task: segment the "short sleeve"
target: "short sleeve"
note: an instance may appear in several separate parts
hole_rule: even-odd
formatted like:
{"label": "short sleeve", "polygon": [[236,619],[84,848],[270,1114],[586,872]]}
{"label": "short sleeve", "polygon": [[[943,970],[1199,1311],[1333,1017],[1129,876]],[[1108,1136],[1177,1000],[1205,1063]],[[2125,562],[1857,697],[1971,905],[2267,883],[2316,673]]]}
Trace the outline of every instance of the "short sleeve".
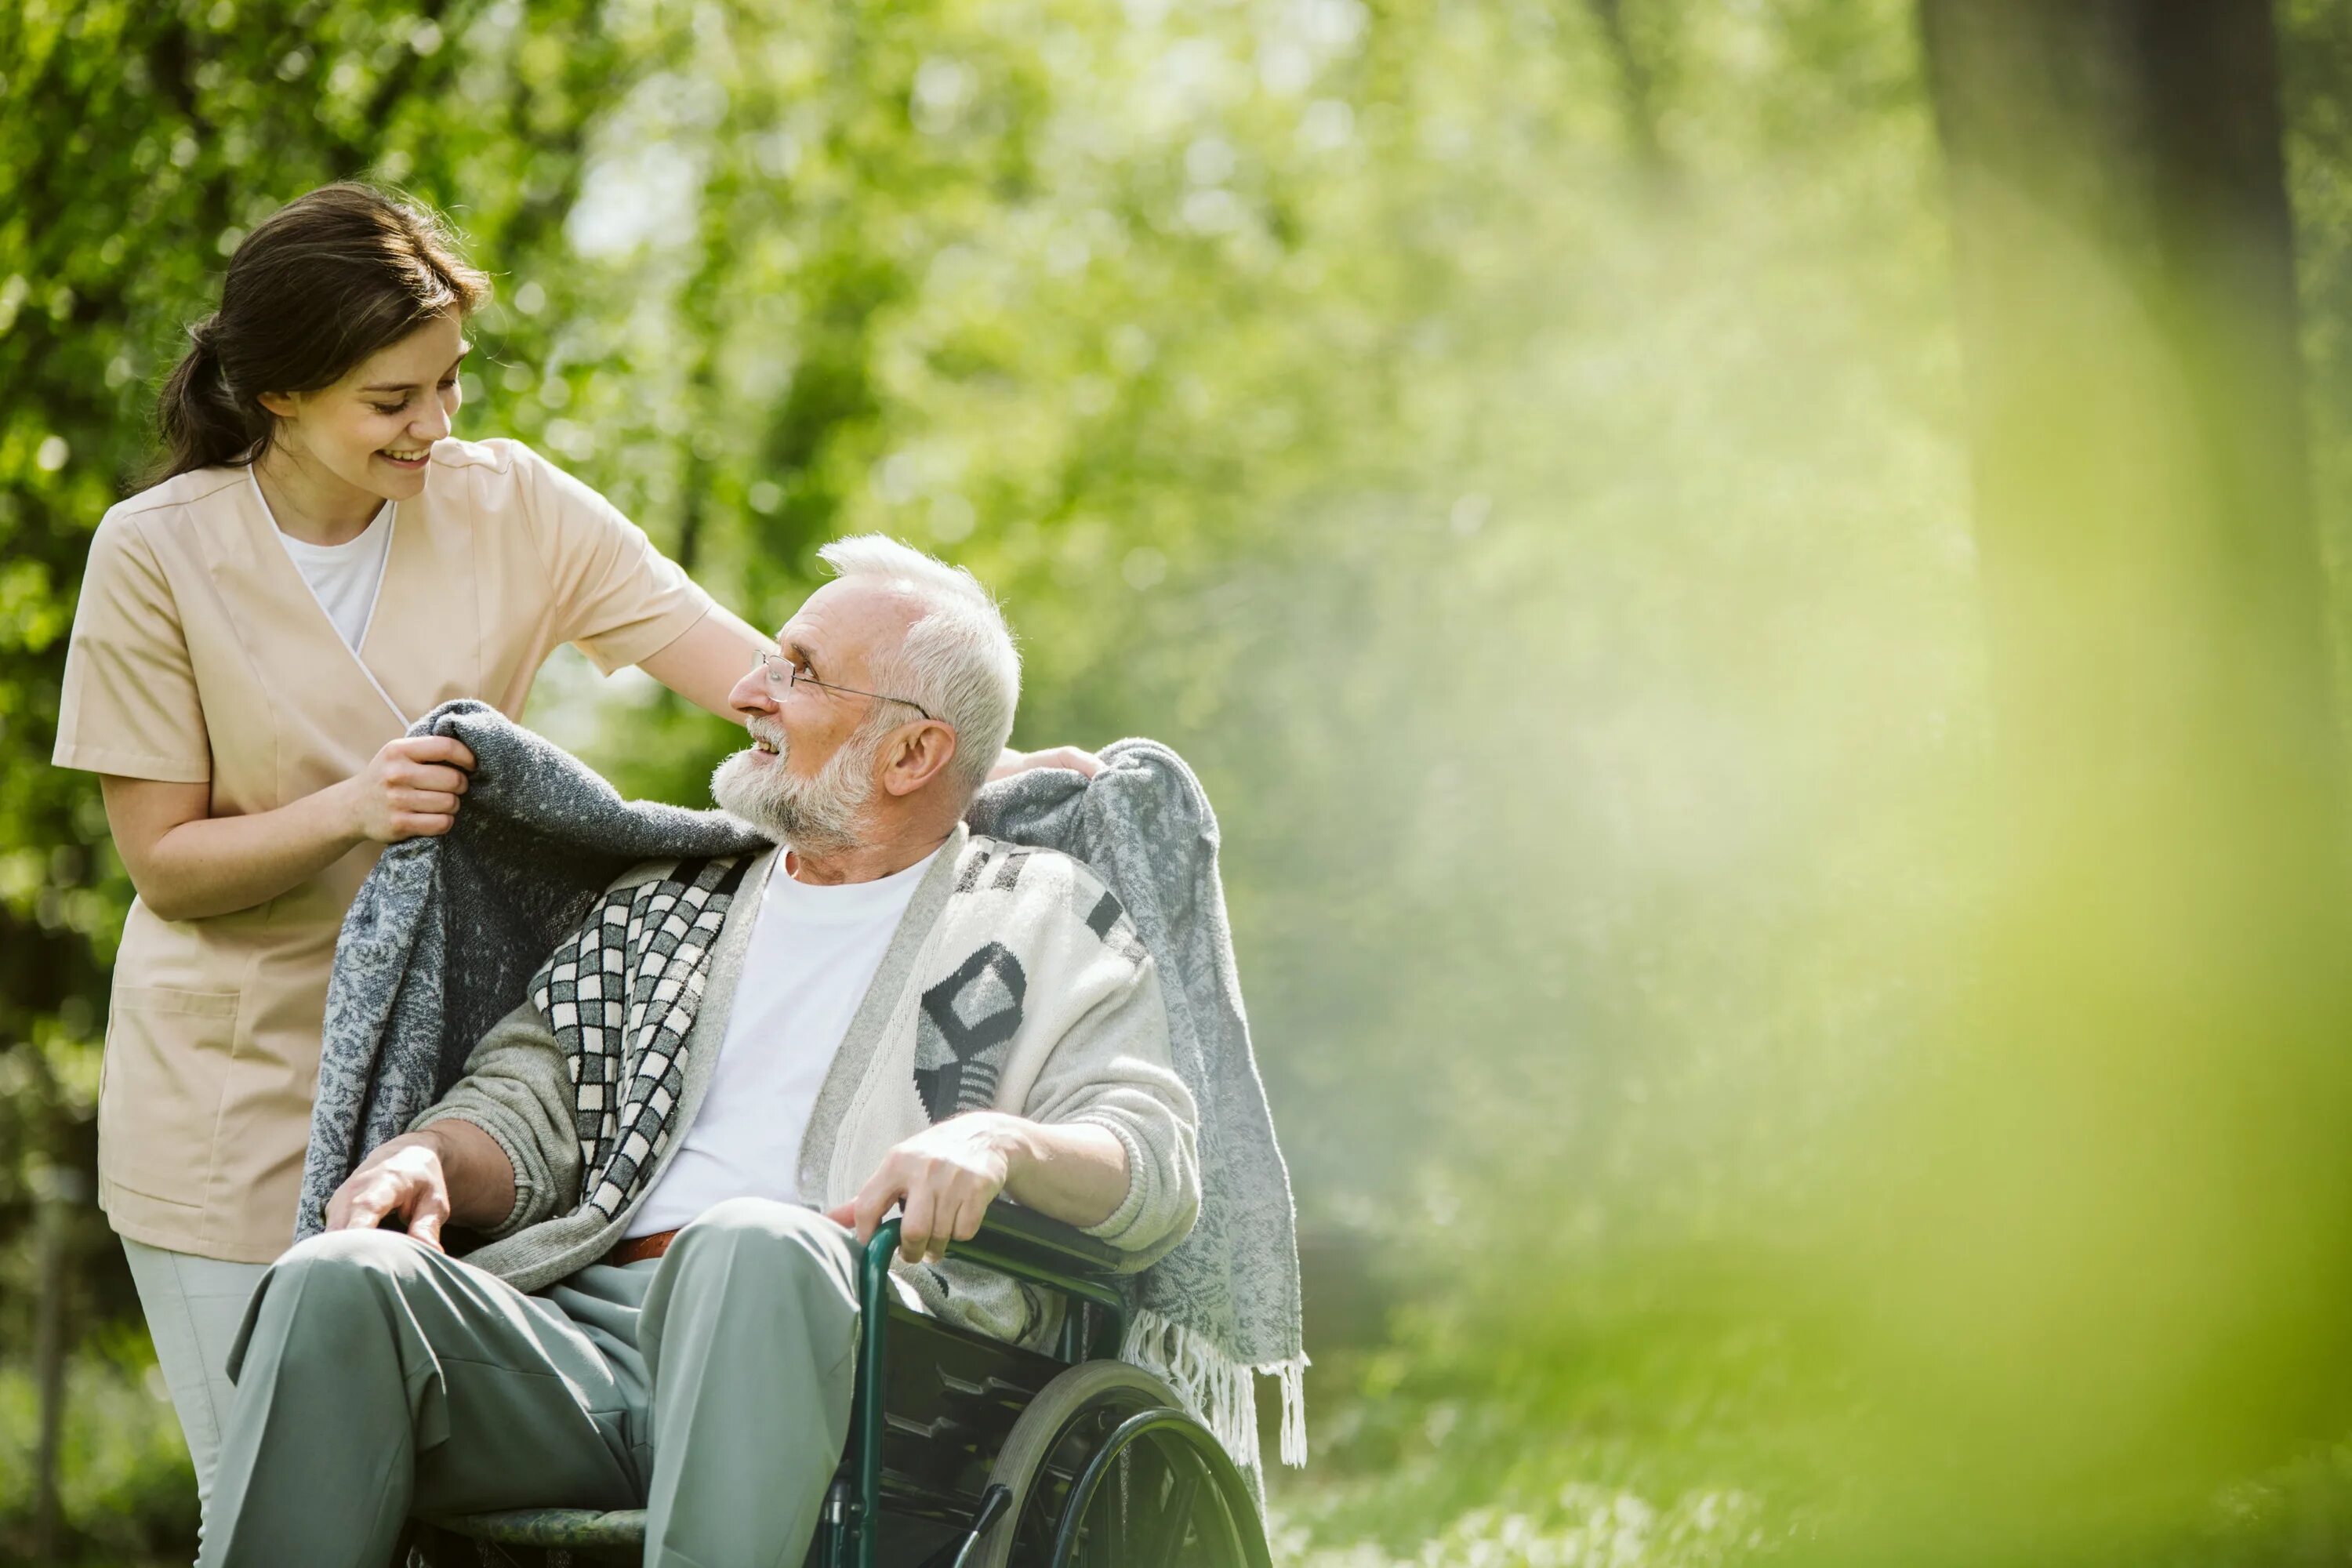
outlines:
{"label": "short sleeve", "polygon": [[110,513],[93,537],[68,645],[53,762],[58,766],[163,782],[206,783],[212,776],[211,753],[203,707],[173,594],[135,515]]}
{"label": "short sleeve", "polygon": [[577,645],[604,673],[635,664],[669,645],[709,613],[713,602],[630,521],[595,490],[517,443],[516,455],[525,496],[551,574],[559,639]]}

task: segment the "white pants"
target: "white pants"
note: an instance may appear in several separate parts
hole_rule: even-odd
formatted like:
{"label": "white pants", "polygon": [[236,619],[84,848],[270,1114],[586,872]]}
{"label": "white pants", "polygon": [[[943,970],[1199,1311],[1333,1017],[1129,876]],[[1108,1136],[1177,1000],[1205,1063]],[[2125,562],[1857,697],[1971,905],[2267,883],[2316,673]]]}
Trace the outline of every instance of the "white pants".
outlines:
{"label": "white pants", "polygon": [[268,1266],[223,1260],[165,1250],[122,1237],[138,1297],[192,1458],[202,1508],[209,1506],[222,1432],[234,1391],[225,1365],[249,1300]]}

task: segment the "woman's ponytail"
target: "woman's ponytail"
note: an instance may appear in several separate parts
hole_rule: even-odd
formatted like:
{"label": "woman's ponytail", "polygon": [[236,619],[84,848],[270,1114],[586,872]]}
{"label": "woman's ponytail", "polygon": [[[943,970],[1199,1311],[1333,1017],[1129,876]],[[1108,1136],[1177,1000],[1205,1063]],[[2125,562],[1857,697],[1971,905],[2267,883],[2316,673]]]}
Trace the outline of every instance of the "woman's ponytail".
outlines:
{"label": "woman's ponytail", "polygon": [[153,483],[206,467],[250,463],[268,449],[276,422],[258,400],[267,393],[302,394],[331,386],[362,361],[441,316],[467,316],[488,299],[488,279],[467,264],[448,228],[431,209],[362,184],[338,184],[310,192],[265,219],[239,244],[229,263],[218,312],[191,329],[191,347],[161,388],[158,416],[163,448]]}
{"label": "woman's ponytail", "polygon": [[164,450],[156,478],[158,481],[199,468],[249,461],[268,438],[268,415],[257,404],[244,405],[226,381],[215,339],[217,317],[210,317],[190,329],[192,346],[163,384],[159,400],[158,417]]}

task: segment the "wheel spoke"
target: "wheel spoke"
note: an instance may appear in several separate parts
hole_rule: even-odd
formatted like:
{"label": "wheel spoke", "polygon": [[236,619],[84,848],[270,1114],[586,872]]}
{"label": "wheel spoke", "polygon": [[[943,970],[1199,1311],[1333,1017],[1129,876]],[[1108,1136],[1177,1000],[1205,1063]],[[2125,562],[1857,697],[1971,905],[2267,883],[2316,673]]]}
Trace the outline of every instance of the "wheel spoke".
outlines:
{"label": "wheel spoke", "polygon": [[[1213,1486],[1208,1489],[1215,1504],[1215,1512],[1223,1523],[1223,1554],[1213,1560],[1221,1563],[1229,1563],[1238,1568],[1248,1561],[1243,1543],[1241,1527],[1223,1487]],[[1202,1546],[1208,1545],[1209,1531],[1204,1527],[1201,1532]]]}
{"label": "wheel spoke", "polygon": [[1147,1568],[1175,1568],[1190,1531],[1192,1505],[1205,1469],[1197,1458],[1187,1453],[1183,1466],[1171,1466],[1171,1487],[1166,1500],[1155,1521],[1158,1548]]}
{"label": "wheel spoke", "polygon": [[1013,1528],[992,1541],[987,1568],[1271,1568],[1243,1474],[1208,1432],[1162,1384],[1133,1368],[1106,1361],[1065,1372],[1024,1414],[992,1471],[1022,1500]]}

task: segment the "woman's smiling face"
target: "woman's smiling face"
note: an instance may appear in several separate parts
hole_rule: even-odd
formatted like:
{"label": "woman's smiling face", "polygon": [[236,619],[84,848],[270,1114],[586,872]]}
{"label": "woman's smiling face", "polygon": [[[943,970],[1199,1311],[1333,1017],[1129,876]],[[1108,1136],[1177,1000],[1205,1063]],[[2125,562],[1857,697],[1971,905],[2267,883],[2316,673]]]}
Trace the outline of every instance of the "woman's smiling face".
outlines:
{"label": "woman's smiling face", "polygon": [[315,478],[333,477],[362,491],[396,501],[414,498],[424,490],[430,447],[449,435],[462,401],[457,368],[470,348],[456,315],[441,315],[402,340],[371,355],[332,385],[311,394],[266,394],[260,401],[278,420],[272,442]]}

